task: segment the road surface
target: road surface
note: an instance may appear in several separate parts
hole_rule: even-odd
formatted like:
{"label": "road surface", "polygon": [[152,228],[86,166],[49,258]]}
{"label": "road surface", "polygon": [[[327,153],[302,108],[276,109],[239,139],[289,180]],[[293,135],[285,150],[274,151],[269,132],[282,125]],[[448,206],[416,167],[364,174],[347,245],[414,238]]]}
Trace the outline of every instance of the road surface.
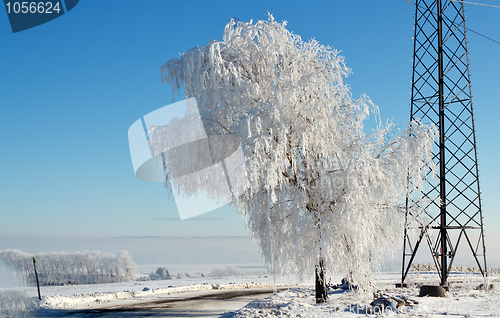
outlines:
{"label": "road surface", "polygon": [[[156,299],[128,302],[95,308],[79,310],[57,309],[45,309],[40,312],[40,317],[135,317],[231,317],[230,313],[239,309],[255,299],[261,299],[270,296],[273,292],[273,288],[256,288],[252,289],[222,290],[216,290],[179,295],[162,299]],[[279,291],[287,288],[278,288]]]}

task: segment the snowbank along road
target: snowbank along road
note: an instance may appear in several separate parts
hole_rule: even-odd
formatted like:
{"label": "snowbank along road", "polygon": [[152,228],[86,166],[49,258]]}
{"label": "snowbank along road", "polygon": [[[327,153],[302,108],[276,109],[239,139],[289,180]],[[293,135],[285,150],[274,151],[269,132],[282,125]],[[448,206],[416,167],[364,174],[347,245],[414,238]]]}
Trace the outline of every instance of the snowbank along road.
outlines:
{"label": "snowbank along road", "polygon": [[[163,299],[154,299],[147,301],[128,301],[121,304],[117,304],[102,306],[95,306],[90,309],[77,310],[55,309],[45,309],[39,313],[39,317],[209,317],[230,316],[230,312],[239,309],[255,299],[262,299],[269,296],[273,293],[273,288],[256,288],[254,289],[224,290],[196,292],[185,294],[181,296],[171,297]],[[283,290],[287,288],[279,288],[276,290]]]}

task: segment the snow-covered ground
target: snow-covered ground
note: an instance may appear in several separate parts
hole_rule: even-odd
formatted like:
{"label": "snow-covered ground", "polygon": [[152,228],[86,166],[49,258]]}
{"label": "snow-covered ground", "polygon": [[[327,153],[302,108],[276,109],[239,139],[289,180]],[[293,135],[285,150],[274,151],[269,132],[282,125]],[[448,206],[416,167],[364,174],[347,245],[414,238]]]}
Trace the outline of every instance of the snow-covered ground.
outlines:
{"label": "snow-covered ground", "polygon": [[[500,275],[490,275],[488,284],[494,285],[490,291],[478,288],[484,282],[480,275],[472,274],[453,273],[450,277],[451,287],[447,297],[442,298],[426,297],[418,297],[420,284],[437,284],[437,275],[433,273],[414,273],[407,279],[411,287],[404,289],[395,288],[394,284],[399,281],[399,273],[382,273],[374,276],[375,291],[379,291],[378,296],[383,295],[387,301],[386,306],[377,308],[369,306],[374,299],[374,291],[366,292],[345,291],[340,289],[330,290],[328,302],[315,305],[313,285],[290,285],[288,290],[279,292],[264,299],[257,299],[233,313],[227,314],[223,317],[345,317],[373,315],[412,317],[436,317],[446,315],[465,317],[500,316]],[[273,286],[274,279],[265,275],[249,275],[234,277],[201,277],[155,281],[139,281],[125,283],[47,287],[41,287],[42,299],[40,306],[42,311],[61,309],[65,310],[116,307],[132,303],[152,301],[169,298],[179,298],[228,289],[247,289]],[[32,301],[37,295],[36,287],[16,289],[15,299],[19,299],[24,291]],[[282,278],[277,280],[278,286],[285,286],[289,280]],[[340,282],[341,276],[332,278],[332,283]],[[408,299],[406,307],[400,300]]]}
{"label": "snow-covered ground", "polygon": [[[437,284],[437,275],[433,273],[422,273],[416,274],[409,278],[410,288],[395,288],[395,283],[399,281],[397,274],[384,273],[376,276],[376,287],[375,292],[356,292],[338,289],[330,290],[328,302],[321,304],[315,304],[314,291],[313,286],[294,288],[280,292],[262,300],[256,300],[231,315],[234,318],[253,317],[327,317],[384,316],[415,317],[437,317],[444,316],[465,317],[491,317],[500,316],[500,275],[490,276],[487,286],[492,285],[493,289],[487,290],[478,287],[485,282],[479,275],[453,273],[450,278],[451,288],[446,297],[418,297],[421,284]],[[372,302],[378,298],[387,300],[385,304],[378,306]]]}

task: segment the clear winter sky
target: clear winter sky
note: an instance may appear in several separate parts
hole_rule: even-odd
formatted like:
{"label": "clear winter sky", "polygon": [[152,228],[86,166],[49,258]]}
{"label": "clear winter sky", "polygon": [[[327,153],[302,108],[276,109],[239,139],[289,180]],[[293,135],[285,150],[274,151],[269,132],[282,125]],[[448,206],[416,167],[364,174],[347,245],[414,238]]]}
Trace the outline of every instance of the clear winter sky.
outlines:
{"label": "clear winter sky", "polygon": [[[172,102],[171,87],[160,82],[160,68],[162,64],[195,46],[205,46],[210,39],[221,40],[224,26],[233,16],[243,21],[267,19],[266,11],[271,12],[278,21],[287,20],[289,29],[306,40],[312,38],[341,51],[353,73],[347,80],[355,98],[365,92],[380,108],[382,118],[394,118],[395,123],[408,123],[409,111],[414,6],[403,0],[297,1],[165,1],[83,0],[71,11],[58,19],[32,29],[12,34],[5,9],[0,9],[0,239],[19,238],[43,239],[102,238],[120,236],[233,236],[249,235],[240,217],[228,206],[189,221],[179,221],[175,205],[160,183],[146,183],[135,178],[128,146],[127,131],[131,124],[145,114]],[[482,193],[487,243],[498,246],[500,222],[499,209],[499,135],[500,45],[469,32],[469,43]],[[467,5],[468,27],[500,42],[500,9]],[[480,0],[484,3],[500,6],[500,0]]]}

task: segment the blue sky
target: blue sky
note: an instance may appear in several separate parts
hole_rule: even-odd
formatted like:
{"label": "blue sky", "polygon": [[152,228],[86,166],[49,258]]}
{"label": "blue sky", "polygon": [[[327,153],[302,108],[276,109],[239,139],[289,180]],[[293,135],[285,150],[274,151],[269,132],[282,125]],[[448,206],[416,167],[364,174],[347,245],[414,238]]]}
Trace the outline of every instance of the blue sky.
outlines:
{"label": "blue sky", "polygon": [[[414,6],[403,0],[318,1],[246,1],[198,1],[184,2],[162,1],[84,0],[66,15],[38,27],[15,34],[11,33],[6,11],[0,9],[0,206],[0,238],[24,237],[35,238],[101,238],[119,236],[225,236],[248,235],[239,216],[227,207],[206,214],[198,220],[180,221],[173,201],[161,184],[142,182],[135,178],[128,148],[127,131],[131,124],[145,114],[171,103],[171,88],[160,81],[160,67],[170,59],[195,46],[203,46],[211,39],[221,40],[224,26],[234,16],[243,21],[265,19],[270,11],[278,21],[288,20],[288,29],[306,39],[314,38],[341,51],[353,73],[347,80],[355,98],[365,92],[380,107],[382,118],[394,118],[395,123],[406,123],[409,117],[409,110]],[[500,174],[498,167],[498,119],[500,115],[498,97],[500,65],[500,45],[470,33],[469,43],[483,204],[487,238],[499,237],[498,195]],[[469,28],[500,41],[500,10],[468,5],[467,10]],[[487,0],[491,4],[500,5],[500,0]]]}

